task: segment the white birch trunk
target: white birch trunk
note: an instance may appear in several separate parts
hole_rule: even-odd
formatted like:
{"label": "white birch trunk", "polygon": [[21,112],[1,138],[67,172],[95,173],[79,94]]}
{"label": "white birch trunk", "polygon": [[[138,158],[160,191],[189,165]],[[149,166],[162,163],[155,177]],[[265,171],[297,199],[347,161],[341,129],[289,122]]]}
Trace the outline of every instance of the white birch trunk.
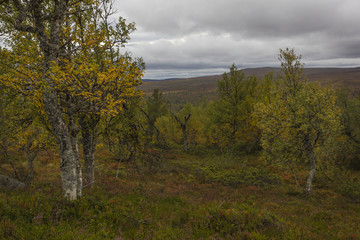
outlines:
{"label": "white birch trunk", "polygon": [[[60,166],[63,195],[70,200],[74,200],[81,196],[82,187],[81,170],[78,158],[77,150],[74,146],[70,130],[66,126],[61,106],[59,107],[58,96],[54,88],[54,83],[49,75],[50,62],[58,62],[61,51],[62,41],[62,26],[65,14],[68,14],[69,6],[69,1],[65,0],[55,0],[52,8],[46,9],[44,7],[43,1],[39,0],[26,1],[12,0],[16,9],[15,14],[14,28],[21,32],[27,32],[35,34],[37,37],[41,51],[44,56],[43,67],[43,74],[42,79],[45,84],[43,94],[44,107],[51,127],[58,143],[61,162]],[[27,19],[30,23],[26,22]]]}
{"label": "white birch trunk", "polygon": [[51,92],[47,91],[44,95],[44,103],[46,112],[53,131],[56,137],[59,148],[59,150],[61,161],[60,170],[61,168],[61,174],[62,188],[64,197],[71,200],[75,200],[79,197],[81,197],[82,191],[82,180],[81,169],[78,157],[76,142],[78,140],[72,138],[71,134],[67,128],[61,111],[57,103],[57,98]]}
{"label": "white birch trunk", "polygon": [[311,192],[312,183],[315,175],[316,169],[316,162],[314,154],[313,149],[310,149],[308,155],[309,153],[310,166],[311,164],[311,169],[307,177],[306,183],[306,187],[305,191],[308,196]]}

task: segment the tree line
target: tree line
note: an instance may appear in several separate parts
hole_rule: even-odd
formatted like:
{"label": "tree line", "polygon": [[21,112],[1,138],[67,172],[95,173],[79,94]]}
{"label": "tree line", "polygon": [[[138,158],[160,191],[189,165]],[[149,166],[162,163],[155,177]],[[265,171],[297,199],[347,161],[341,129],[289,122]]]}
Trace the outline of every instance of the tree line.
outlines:
{"label": "tree line", "polygon": [[[279,58],[281,65],[281,70],[276,77],[273,73],[266,74],[263,79],[258,79],[254,76],[245,76],[243,72],[237,69],[235,65],[231,66],[229,73],[224,73],[222,79],[218,83],[218,99],[211,102],[204,102],[196,105],[186,104],[179,113],[181,116],[192,115],[187,127],[187,138],[183,137],[184,145],[188,145],[187,140],[193,147],[200,146],[215,149],[222,153],[241,154],[248,154],[254,152],[260,152],[262,161],[269,165],[279,166],[292,174],[300,190],[301,187],[297,172],[301,170],[307,169],[308,173],[305,181],[304,192],[310,194],[316,173],[325,174],[327,181],[342,181],[344,186],[354,184],[353,180],[347,179],[344,175],[349,174],[348,170],[359,170],[359,121],[360,99],[357,93],[343,87],[323,86],[318,83],[309,81],[303,73],[304,65],[301,61],[301,55],[297,55],[294,49],[280,49]],[[167,114],[159,118],[156,123],[160,132],[170,141],[179,143],[181,138],[175,121]]]}

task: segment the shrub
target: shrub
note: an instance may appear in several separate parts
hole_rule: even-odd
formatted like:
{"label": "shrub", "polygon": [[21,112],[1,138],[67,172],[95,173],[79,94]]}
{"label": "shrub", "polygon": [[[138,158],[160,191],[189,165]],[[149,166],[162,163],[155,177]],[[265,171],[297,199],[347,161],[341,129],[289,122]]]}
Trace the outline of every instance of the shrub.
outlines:
{"label": "shrub", "polygon": [[201,176],[205,182],[219,182],[225,185],[237,186],[242,184],[247,185],[261,186],[263,187],[267,186],[276,185],[281,182],[280,178],[271,172],[267,168],[263,167],[257,167],[259,168],[251,167],[239,170],[229,169],[220,169],[216,167],[212,166],[207,166],[203,167],[199,167]]}
{"label": "shrub", "polygon": [[337,167],[333,167],[322,170],[316,180],[319,186],[332,189],[334,191],[350,199],[355,202],[360,202],[360,180],[356,177],[354,177],[351,171],[341,168]]}

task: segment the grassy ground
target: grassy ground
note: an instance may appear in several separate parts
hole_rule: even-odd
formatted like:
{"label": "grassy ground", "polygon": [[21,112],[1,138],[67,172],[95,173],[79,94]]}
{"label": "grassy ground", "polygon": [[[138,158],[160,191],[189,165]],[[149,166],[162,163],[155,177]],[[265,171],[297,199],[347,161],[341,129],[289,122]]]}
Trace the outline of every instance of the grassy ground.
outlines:
{"label": "grassy ground", "polygon": [[116,179],[117,163],[111,161],[106,151],[98,155],[99,160],[96,175],[97,181],[94,187],[90,189],[85,188],[83,198],[78,201],[69,202],[62,199],[60,189],[60,175],[56,160],[48,159],[37,162],[35,182],[25,190],[13,191],[0,189],[0,239],[218,239],[360,239],[360,205],[355,203],[331,190],[315,187],[312,195],[307,197],[297,191],[290,175],[272,168],[259,165],[257,156],[246,156],[236,157],[211,155],[201,156],[172,151],[162,153],[161,161],[154,172],[144,170],[140,174],[130,167],[121,165],[120,176]]}

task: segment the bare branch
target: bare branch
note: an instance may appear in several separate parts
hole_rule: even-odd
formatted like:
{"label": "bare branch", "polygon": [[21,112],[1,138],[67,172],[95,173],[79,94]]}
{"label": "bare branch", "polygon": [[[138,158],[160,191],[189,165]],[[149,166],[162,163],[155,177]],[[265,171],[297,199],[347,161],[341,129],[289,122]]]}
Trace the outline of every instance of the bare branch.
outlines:
{"label": "bare branch", "polygon": [[29,25],[23,24],[24,21],[27,13],[27,8],[18,0],[12,0],[16,9],[18,10],[18,14],[15,20],[14,25],[15,29],[19,31],[23,31],[32,33],[36,33],[36,29],[33,27]]}

